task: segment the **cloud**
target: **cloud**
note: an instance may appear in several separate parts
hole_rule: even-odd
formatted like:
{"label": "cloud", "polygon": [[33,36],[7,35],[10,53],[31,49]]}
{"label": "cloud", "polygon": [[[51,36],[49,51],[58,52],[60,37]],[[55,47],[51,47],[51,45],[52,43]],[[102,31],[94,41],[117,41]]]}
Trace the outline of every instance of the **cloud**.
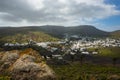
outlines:
{"label": "cloud", "polygon": [[102,19],[106,18],[110,16],[116,15],[120,15],[120,11],[116,9],[116,5],[106,4],[104,0],[0,0],[0,20],[4,25],[4,23],[8,25],[11,23],[11,24],[16,25],[18,22],[18,25],[23,23],[23,25],[28,25],[35,24],[39,25],[43,24],[47,24],[64,25],[71,25],[88,24],[93,24],[93,22],[97,19]]}

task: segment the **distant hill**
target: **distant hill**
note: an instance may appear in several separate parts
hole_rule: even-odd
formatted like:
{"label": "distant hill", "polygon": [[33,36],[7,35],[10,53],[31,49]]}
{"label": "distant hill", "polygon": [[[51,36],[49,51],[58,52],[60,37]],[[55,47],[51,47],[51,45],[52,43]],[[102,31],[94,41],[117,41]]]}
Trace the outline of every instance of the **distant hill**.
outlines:
{"label": "distant hill", "polygon": [[[41,30],[51,35],[57,37],[62,38],[66,35],[64,34],[73,35],[83,36],[96,37],[105,37],[109,35],[109,33],[98,29],[93,26],[89,25],[74,26],[69,27],[59,26],[45,25],[47,26],[41,26],[36,28],[40,28],[38,29]],[[33,27],[32,25],[31,29]]]}
{"label": "distant hill", "polygon": [[110,33],[110,34],[112,38],[120,38],[120,30],[116,30],[118,31],[114,31]]}
{"label": "distant hill", "polygon": [[59,26],[50,25],[47,25],[43,26],[33,26],[17,27],[0,27],[0,41],[1,39],[9,41],[12,40],[12,41],[15,40],[24,41],[29,38],[32,38],[33,40],[40,41],[50,41],[54,40],[53,41],[57,39],[55,38],[54,37],[60,38],[64,38],[66,34],[70,36],[73,35],[81,36],[85,37],[83,36],[94,37],[105,37],[109,36],[110,33],[103,31],[98,29],[93,26],[89,25],[73,26],[69,27]]}
{"label": "distant hill", "polygon": [[98,29],[93,26],[87,25],[81,25],[83,26],[70,27],[67,29],[67,31],[69,34],[82,36],[95,37],[105,37],[109,35],[110,34],[106,32]]}
{"label": "distant hill", "polygon": [[0,35],[1,39],[0,37],[0,41],[11,42],[13,43],[18,42],[20,43],[27,42],[31,39],[38,42],[42,42],[53,41],[57,41],[58,39],[59,38],[52,37],[52,36],[40,31],[24,31],[26,32],[20,31],[16,32],[16,30],[14,33],[14,31],[10,33],[9,32],[2,35]]}

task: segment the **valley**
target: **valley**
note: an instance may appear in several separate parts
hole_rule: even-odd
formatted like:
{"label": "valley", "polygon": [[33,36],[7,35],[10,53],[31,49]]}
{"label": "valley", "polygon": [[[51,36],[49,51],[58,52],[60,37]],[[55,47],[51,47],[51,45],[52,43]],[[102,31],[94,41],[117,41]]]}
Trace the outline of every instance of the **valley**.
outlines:
{"label": "valley", "polygon": [[[35,80],[33,79],[39,80],[40,78],[42,79],[41,75],[40,75],[36,72],[40,72],[39,68],[42,68],[42,64],[44,63],[44,65],[49,66],[50,73],[49,72],[44,73],[42,74],[47,74],[45,78],[43,77],[44,80],[48,80],[49,73],[51,78],[51,80],[89,80],[110,80],[114,79],[119,80],[120,78],[120,69],[119,71],[120,63],[120,51],[119,53],[120,47],[120,40],[118,36],[116,37],[112,37],[111,38],[110,33],[102,31],[99,32],[98,30],[93,27],[87,27],[84,31],[84,27],[76,27],[77,29],[71,27],[61,30],[65,27],[60,27],[61,28],[57,29],[58,27],[54,26],[53,27],[49,27],[49,29],[44,27],[31,27],[13,28],[9,28],[5,30],[7,32],[0,33],[0,58],[1,56],[0,65],[0,79],[3,80],[15,80],[19,78],[22,79],[30,79]],[[19,62],[19,61],[25,57],[26,55],[25,62],[28,61],[28,65],[23,62]],[[19,63],[21,64],[21,68],[20,68],[15,65]],[[5,29],[6,28],[0,28],[1,31]],[[94,33],[95,32],[94,29],[97,30],[98,33]],[[33,78],[31,74],[31,73],[35,74]],[[6,56],[7,62],[3,57]],[[14,61],[8,62],[11,60],[16,60]],[[65,31],[62,30],[67,30],[67,34]],[[38,69],[38,65],[39,63],[40,65]],[[22,74],[18,74],[19,71]],[[44,69],[44,66],[43,69],[44,71],[47,67]],[[34,71],[34,67],[35,69],[37,71]],[[30,68],[28,67],[30,66],[32,67]],[[54,37],[57,36],[59,37]],[[25,75],[20,75],[23,74]],[[38,75],[40,76],[35,76]]]}

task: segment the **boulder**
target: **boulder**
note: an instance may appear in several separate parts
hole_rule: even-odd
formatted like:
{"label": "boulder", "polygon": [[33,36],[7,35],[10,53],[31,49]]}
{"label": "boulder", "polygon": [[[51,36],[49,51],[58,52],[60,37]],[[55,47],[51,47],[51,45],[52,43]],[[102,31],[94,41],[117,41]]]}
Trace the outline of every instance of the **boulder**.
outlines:
{"label": "boulder", "polygon": [[54,80],[56,79],[54,71],[47,65],[43,59],[39,54],[39,53],[31,49],[29,49],[22,51],[18,51],[14,52],[12,51],[8,51],[3,53],[0,60],[2,63],[2,65],[0,67],[1,70],[5,72],[6,71],[8,71],[10,74],[11,79],[14,80]]}

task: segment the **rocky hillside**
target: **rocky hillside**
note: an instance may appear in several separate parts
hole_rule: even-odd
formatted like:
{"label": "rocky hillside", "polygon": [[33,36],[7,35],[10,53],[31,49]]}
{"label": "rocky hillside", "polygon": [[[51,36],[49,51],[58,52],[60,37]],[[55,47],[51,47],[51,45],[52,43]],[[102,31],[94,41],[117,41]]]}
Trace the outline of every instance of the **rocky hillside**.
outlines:
{"label": "rocky hillside", "polygon": [[13,80],[55,80],[55,74],[53,70],[47,65],[42,57],[35,51],[31,49],[27,49],[23,51],[20,51],[16,50],[10,51],[0,52],[0,77],[7,77]]}

